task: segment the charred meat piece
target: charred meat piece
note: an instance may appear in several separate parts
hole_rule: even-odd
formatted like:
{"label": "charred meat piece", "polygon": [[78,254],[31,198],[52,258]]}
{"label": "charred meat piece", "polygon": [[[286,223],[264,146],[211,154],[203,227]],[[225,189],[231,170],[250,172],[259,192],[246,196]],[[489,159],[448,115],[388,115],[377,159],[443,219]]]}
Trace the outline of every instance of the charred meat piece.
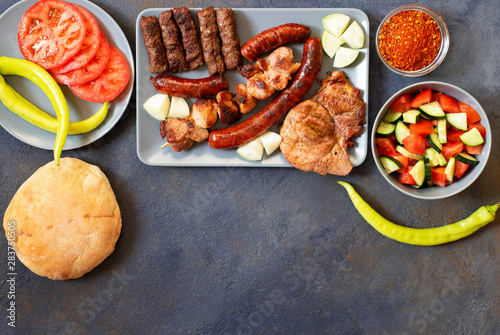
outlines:
{"label": "charred meat piece", "polygon": [[200,98],[194,103],[190,114],[189,119],[193,124],[207,129],[213,127],[216,123],[218,119],[218,105],[217,101],[213,98]]}
{"label": "charred meat piece", "polygon": [[224,73],[225,69],[224,60],[221,53],[220,40],[215,11],[214,11],[213,7],[208,7],[198,12],[197,15],[200,26],[200,36],[203,54],[203,57],[208,68],[209,75],[213,75],[218,73],[220,74]]}
{"label": "charred meat piece", "polygon": [[182,72],[188,70],[188,65],[185,58],[185,54],[181,39],[180,33],[174,19],[172,10],[162,12],[159,16],[159,23],[166,52],[166,56],[169,64],[170,71],[176,73]]}
{"label": "charred meat piece", "polygon": [[149,60],[149,69],[150,73],[155,74],[159,74],[168,71],[168,64],[164,45],[162,39],[161,33],[157,17],[153,15],[151,16],[142,16],[140,20],[140,27],[148,54]]}
{"label": "charred meat piece", "polygon": [[188,64],[190,70],[194,70],[204,64],[202,52],[198,36],[197,28],[194,20],[189,9],[185,7],[173,8],[174,18],[180,30],[182,38],[182,41],[186,56],[186,60]]}
{"label": "charred meat piece", "polygon": [[227,7],[217,9],[217,22],[222,43],[222,50],[226,67],[229,70],[233,70],[242,65],[242,59],[240,51],[240,43],[237,31],[234,13],[232,9]]}
{"label": "charred meat piece", "polygon": [[160,122],[160,132],[162,139],[166,138],[168,143],[172,150],[177,152],[188,149],[196,142],[200,142],[208,138],[208,131],[201,127],[195,125],[187,119],[168,118]]}
{"label": "charred meat piece", "polygon": [[348,139],[354,136],[359,136],[362,132],[365,121],[365,103],[360,97],[360,91],[350,85],[343,71],[335,71],[327,78],[321,81],[321,86],[312,98],[320,103],[329,111],[333,118],[338,129],[342,135]]}
{"label": "charred meat piece", "polygon": [[218,105],[218,114],[220,119],[223,124],[228,125],[232,125],[236,123],[240,119],[241,115],[238,105],[233,101],[234,95],[230,92],[226,91],[222,91],[217,94],[216,98]]}
{"label": "charred meat piece", "polygon": [[347,141],[336,130],[334,121],[331,115],[321,104],[314,100],[307,100],[302,102],[292,109],[287,115],[280,131],[283,140],[280,146],[280,150],[287,161],[296,168],[306,172],[313,171],[323,175],[329,174],[340,175],[346,175],[353,169],[347,151]]}
{"label": "charred meat piece", "polygon": [[243,84],[239,83],[235,88],[235,95],[233,99],[233,100],[238,106],[241,114],[246,114],[253,110],[257,104],[257,100],[252,96],[248,93],[247,87]]}

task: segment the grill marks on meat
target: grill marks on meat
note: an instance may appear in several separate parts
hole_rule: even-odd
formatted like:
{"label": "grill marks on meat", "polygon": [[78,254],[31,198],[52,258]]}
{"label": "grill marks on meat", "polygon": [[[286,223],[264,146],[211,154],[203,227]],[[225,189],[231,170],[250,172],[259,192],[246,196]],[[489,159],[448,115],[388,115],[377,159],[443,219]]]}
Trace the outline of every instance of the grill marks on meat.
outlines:
{"label": "grill marks on meat", "polygon": [[217,22],[222,43],[222,50],[224,57],[224,61],[226,66],[228,70],[233,70],[242,65],[242,59],[240,51],[240,43],[239,38],[237,33],[236,24],[234,13],[232,9],[227,7],[225,8],[219,8],[217,11]]}
{"label": "grill marks on meat", "polygon": [[255,108],[257,104],[257,101],[255,97],[251,96],[248,92],[247,87],[243,84],[239,83],[241,84],[236,85],[235,90],[234,102],[238,105],[241,114],[247,114]]}
{"label": "grill marks on meat", "polygon": [[177,152],[188,149],[196,142],[201,142],[208,138],[208,130],[199,126],[195,125],[188,119],[168,118],[160,122],[160,132],[162,139],[166,138],[168,143],[172,150]]}
{"label": "grill marks on meat", "polygon": [[219,118],[222,123],[226,125],[232,125],[236,123],[240,119],[241,115],[240,110],[238,104],[234,100],[234,96],[231,92],[227,91],[222,91],[217,94],[216,98],[218,105],[218,112]]}
{"label": "grill marks on meat", "polygon": [[179,7],[173,9],[174,18],[180,30],[182,38],[182,41],[186,55],[186,60],[191,71],[203,65],[204,63],[202,52],[198,36],[198,33],[196,25],[192,15],[190,11],[187,7]]}
{"label": "grill marks on meat", "polygon": [[157,74],[165,72],[168,70],[168,64],[164,45],[162,40],[161,31],[159,25],[158,20],[156,16],[143,16],[140,20],[140,27],[148,54],[149,60],[149,71],[154,74]]}
{"label": "grill marks on meat", "polygon": [[352,169],[352,164],[347,152],[349,140],[352,136],[359,136],[362,131],[362,127],[365,122],[365,104],[359,96],[359,91],[351,86],[343,72],[338,71],[331,74],[328,78],[321,81],[322,85],[311,99],[302,102],[289,112],[284,122],[280,132],[283,139],[280,148],[286,160],[293,166],[304,171],[313,171],[323,175],[329,174],[338,175],[347,175]]}
{"label": "grill marks on meat", "polygon": [[163,11],[159,16],[159,23],[166,52],[166,56],[169,64],[170,71],[176,73],[182,72],[188,70],[188,65],[185,58],[184,49],[181,40],[180,32],[174,19],[172,10]]}
{"label": "grill marks on meat", "polygon": [[221,53],[219,31],[215,12],[212,6],[198,12],[197,15],[200,27],[200,36],[204,59],[207,66],[209,74],[213,75],[218,73],[221,74],[225,72],[225,67],[224,60]]}

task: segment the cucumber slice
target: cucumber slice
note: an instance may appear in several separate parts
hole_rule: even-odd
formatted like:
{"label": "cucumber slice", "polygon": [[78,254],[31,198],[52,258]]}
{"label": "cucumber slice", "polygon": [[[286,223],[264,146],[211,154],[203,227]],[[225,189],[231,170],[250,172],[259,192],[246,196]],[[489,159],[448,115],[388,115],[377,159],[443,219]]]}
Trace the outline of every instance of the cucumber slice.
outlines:
{"label": "cucumber slice", "polygon": [[407,123],[411,123],[414,124],[418,123],[420,119],[421,113],[419,110],[410,110],[404,113],[403,114],[403,121]]}
{"label": "cucumber slice", "polygon": [[434,133],[427,136],[427,140],[431,147],[439,153],[443,152],[442,151],[442,144],[440,143],[438,134]]}
{"label": "cucumber slice", "polygon": [[386,172],[389,174],[400,169],[403,165],[396,159],[392,157],[388,156],[381,156],[379,159]]}
{"label": "cucumber slice", "polygon": [[418,109],[422,112],[424,116],[432,120],[436,120],[445,118],[446,116],[444,112],[441,107],[437,101],[433,101],[435,102],[430,102],[419,106]]}
{"label": "cucumber slice", "polygon": [[450,157],[450,158],[447,165],[446,166],[445,173],[447,177],[447,181],[450,182],[454,181],[453,180],[455,168],[455,161],[456,161],[455,157]]}
{"label": "cucumber slice", "polygon": [[449,123],[456,128],[463,131],[467,131],[467,114],[465,113],[447,113],[446,117]]}
{"label": "cucumber slice", "polygon": [[477,165],[480,162],[477,159],[466,153],[460,153],[456,155],[456,160],[457,160],[465,164],[467,164],[473,166]]}
{"label": "cucumber slice", "polygon": [[438,131],[439,142],[442,144],[446,144],[447,142],[447,123],[446,119],[443,119],[438,121],[437,129]]}
{"label": "cucumber slice", "polygon": [[419,160],[423,159],[424,156],[422,155],[413,153],[409,151],[404,147],[400,145],[396,145],[396,150],[404,156],[410,158],[410,159]]}
{"label": "cucumber slice", "polygon": [[470,146],[478,146],[484,143],[484,140],[481,135],[477,128],[472,128],[472,129],[463,134],[459,137],[460,139],[465,145]]}
{"label": "cucumber slice", "polygon": [[411,176],[412,176],[416,183],[419,187],[422,186],[425,180],[425,165],[424,160],[419,160],[409,172]]}
{"label": "cucumber slice", "polygon": [[391,123],[395,123],[401,119],[402,115],[402,113],[401,112],[397,112],[390,110],[389,110],[384,117],[383,121],[386,122]]}
{"label": "cucumber slice", "polygon": [[429,159],[426,157],[424,157],[425,176],[425,181],[428,183],[432,183],[432,178],[431,167]]}
{"label": "cucumber slice", "polygon": [[387,138],[385,137],[390,137],[394,133],[396,126],[396,125],[382,121],[376,131],[377,136]]}
{"label": "cucumber slice", "polygon": [[395,128],[395,136],[398,143],[402,144],[402,142],[408,135],[409,137],[410,132],[409,128],[401,121],[398,121]]}
{"label": "cucumber slice", "polygon": [[445,166],[447,163],[446,158],[442,155],[443,154],[438,152],[433,148],[427,148],[425,151],[425,157],[429,159],[431,166],[431,167],[438,166]]}

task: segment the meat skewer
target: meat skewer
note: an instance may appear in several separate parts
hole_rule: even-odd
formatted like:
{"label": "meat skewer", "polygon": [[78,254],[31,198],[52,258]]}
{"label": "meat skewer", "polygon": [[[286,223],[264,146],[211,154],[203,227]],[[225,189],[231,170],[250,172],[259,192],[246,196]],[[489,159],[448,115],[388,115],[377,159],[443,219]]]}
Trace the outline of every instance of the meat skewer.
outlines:
{"label": "meat skewer", "polygon": [[189,9],[185,7],[179,7],[173,9],[174,18],[181,32],[183,46],[186,54],[186,60],[189,66],[189,70],[193,70],[204,64],[202,52],[198,36],[198,33],[196,25]]}
{"label": "meat skewer", "polygon": [[170,71],[175,73],[182,72],[188,70],[188,65],[185,58],[185,54],[184,49],[182,45],[180,33],[176,23],[174,19],[172,10],[162,12],[159,16],[159,23],[162,35],[163,41],[166,51],[166,55],[170,69]]}
{"label": "meat skewer", "polygon": [[224,60],[221,53],[219,30],[217,24],[216,15],[213,7],[208,7],[198,12],[197,15],[200,26],[200,36],[204,60],[208,68],[208,71],[211,76],[218,73],[221,74],[225,72],[225,67]]}
{"label": "meat skewer", "polygon": [[159,25],[158,20],[156,16],[152,15],[153,16],[142,16],[140,20],[140,27],[148,54],[149,60],[149,72],[153,74],[165,73],[168,69],[168,64],[164,46]]}
{"label": "meat skewer", "polygon": [[242,65],[242,59],[240,51],[240,43],[239,38],[237,32],[235,18],[234,13],[232,9],[225,7],[227,8],[219,8],[217,11],[217,24],[219,29],[220,37],[222,41],[222,50],[226,67],[229,70],[233,70]]}

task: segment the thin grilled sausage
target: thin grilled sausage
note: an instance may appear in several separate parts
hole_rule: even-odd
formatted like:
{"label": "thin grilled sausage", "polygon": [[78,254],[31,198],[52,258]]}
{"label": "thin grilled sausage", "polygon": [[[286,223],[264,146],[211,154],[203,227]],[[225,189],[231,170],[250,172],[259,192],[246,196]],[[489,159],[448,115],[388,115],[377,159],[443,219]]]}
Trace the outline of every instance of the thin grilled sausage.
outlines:
{"label": "thin grilled sausage", "polygon": [[140,20],[140,27],[148,54],[149,60],[149,69],[150,73],[155,74],[166,72],[168,69],[168,64],[164,45],[162,40],[161,31],[159,25],[158,20],[156,16],[152,15],[153,16],[142,16]]}
{"label": "thin grilled sausage", "polygon": [[207,66],[209,74],[213,75],[217,73],[221,74],[225,72],[225,66],[223,57],[221,52],[219,32],[217,24],[216,15],[213,7],[208,7],[198,12],[197,15],[200,27],[200,37],[204,59]]}
{"label": "thin grilled sausage", "polygon": [[240,41],[237,32],[235,15],[231,8],[226,7],[217,9],[217,24],[219,29],[225,65],[228,70],[233,70],[242,65],[242,58],[240,52]]}
{"label": "thin grilled sausage", "polygon": [[271,28],[260,33],[245,43],[241,48],[241,55],[251,62],[253,62],[261,55],[284,44],[291,43],[303,43],[308,39],[311,33],[311,29],[305,25],[293,23],[290,23]]}
{"label": "thin grilled sausage", "polygon": [[174,18],[179,28],[181,33],[183,46],[185,51],[186,59],[190,70],[194,70],[204,64],[204,61],[198,35],[198,31],[194,20],[189,9],[185,7],[172,8]]}
{"label": "thin grilled sausage", "polygon": [[169,64],[169,70],[172,72],[182,72],[188,70],[188,65],[185,58],[185,52],[181,40],[180,32],[174,19],[172,10],[168,10],[163,12],[159,16],[159,23],[162,34],[163,42],[165,46],[167,59]]}
{"label": "thin grilled sausage", "polygon": [[215,95],[219,92],[229,88],[227,78],[222,75],[215,75],[210,77],[195,79],[180,78],[178,77],[166,74],[156,76],[153,80],[153,85],[158,92],[173,96],[188,98],[200,98]]}
{"label": "thin grilled sausage", "polygon": [[319,38],[315,37],[307,40],[304,45],[301,66],[290,85],[260,111],[240,124],[230,127],[211,131],[208,139],[208,143],[211,148],[218,149],[227,149],[243,145],[253,140],[265,132],[273,125],[281,119],[287,112],[301,101],[315,82],[317,75],[321,69],[322,61],[322,46]]}

